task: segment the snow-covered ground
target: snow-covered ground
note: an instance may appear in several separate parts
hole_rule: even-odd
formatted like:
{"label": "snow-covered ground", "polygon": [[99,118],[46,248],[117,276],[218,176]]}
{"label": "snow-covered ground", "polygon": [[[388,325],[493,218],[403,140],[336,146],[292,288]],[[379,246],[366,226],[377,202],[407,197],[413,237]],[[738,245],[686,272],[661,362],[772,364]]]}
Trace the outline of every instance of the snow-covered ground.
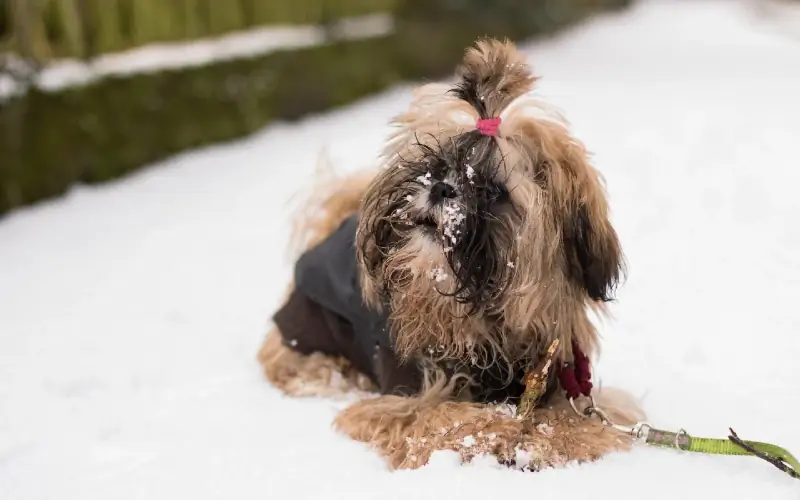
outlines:
{"label": "snow-covered ground", "polygon": [[[186,154],[117,183],[74,190],[68,197],[16,212],[0,222],[0,500],[76,499],[404,499],[527,498],[800,499],[800,483],[755,458],[694,455],[648,447],[614,455],[594,464],[531,475],[480,463],[458,468],[446,454],[422,470],[389,473],[379,456],[329,429],[341,401],[285,399],[263,379],[254,357],[292,270],[284,257],[290,196],[307,183],[322,153],[341,170],[370,165],[388,130],[386,121],[409,101],[407,86],[295,125],[278,124],[245,141]],[[744,438],[774,442],[800,455],[797,412],[800,408],[800,251],[798,139],[800,132],[800,44],[775,32],[737,2],[665,1],[648,2],[628,13],[601,18],[555,39],[525,46],[542,79],[541,92],[565,110],[607,177],[613,210],[632,271],[609,321],[603,325],[604,350],[596,371],[603,384],[622,387],[641,397],[653,425],[711,437],[725,437],[730,425]]]}

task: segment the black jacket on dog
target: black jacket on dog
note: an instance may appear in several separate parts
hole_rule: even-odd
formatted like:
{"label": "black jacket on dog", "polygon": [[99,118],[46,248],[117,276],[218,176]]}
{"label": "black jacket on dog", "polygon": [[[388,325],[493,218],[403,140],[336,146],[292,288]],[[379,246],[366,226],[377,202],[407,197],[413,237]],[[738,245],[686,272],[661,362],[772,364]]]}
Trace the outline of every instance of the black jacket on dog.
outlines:
{"label": "black jacket on dog", "polygon": [[[356,259],[355,235],[357,224],[357,214],[344,221],[335,232],[300,257],[295,266],[295,288],[286,303],[274,316],[274,322],[281,331],[285,345],[304,354],[316,352],[345,358],[375,383],[383,394],[414,395],[421,389],[422,369],[413,361],[402,363],[395,354],[388,331],[388,313],[379,313],[367,307],[362,298]],[[478,382],[478,387],[471,391],[477,402],[491,402],[500,401],[517,402],[525,388],[521,382],[526,367],[520,366],[512,384],[505,383],[500,371],[482,370],[470,373]],[[550,382],[547,397],[553,392],[556,384]]]}

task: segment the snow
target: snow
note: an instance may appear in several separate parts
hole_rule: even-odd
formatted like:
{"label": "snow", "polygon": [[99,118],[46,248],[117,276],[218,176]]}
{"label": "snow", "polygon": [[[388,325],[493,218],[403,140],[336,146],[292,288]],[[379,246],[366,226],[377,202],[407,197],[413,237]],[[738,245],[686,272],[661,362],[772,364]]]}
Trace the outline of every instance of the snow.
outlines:
{"label": "snow", "polygon": [[761,0],[758,6],[761,13],[765,18],[770,20],[787,34],[796,38],[800,39],[800,4],[795,0]]}
{"label": "snow", "polygon": [[[260,56],[274,51],[296,49],[327,43],[327,35],[322,26],[267,26],[211,38],[185,42],[151,44],[121,52],[104,55],[87,62],[75,59],[58,60],[43,69],[36,79],[36,83],[44,90],[53,91],[76,85],[84,85],[103,78],[200,66],[231,59]],[[374,14],[354,18],[344,19],[332,25],[332,32],[343,39],[362,39],[390,34],[393,28],[393,18],[387,14]],[[7,78],[0,77],[0,98],[22,90]]]}
{"label": "snow", "polygon": [[[325,499],[526,498],[775,499],[800,498],[798,483],[756,458],[700,455],[643,447],[590,464],[533,474],[506,469],[484,459],[461,467],[453,453],[439,453],[421,470],[390,473],[377,454],[331,431],[332,418],[347,400],[285,398],[263,379],[254,357],[292,271],[283,251],[288,235],[287,209],[296,190],[307,185],[321,155],[342,171],[370,165],[389,132],[386,122],[411,99],[405,86],[297,124],[276,124],[249,139],[185,154],[118,182],[75,189],[67,197],[15,212],[0,222],[0,497],[4,500],[77,499]],[[628,13],[605,16],[552,40],[524,45],[541,76],[541,93],[564,110],[608,181],[613,214],[631,269],[610,320],[602,324],[603,350],[596,372],[601,384],[623,388],[641,397],[652,425],[706,437],[725,437],[730,426],[744,438],[776,443],[799,455],[800,360],[800,259],[797,140],[799,132],[800,45],[737,2],[648,1]]]}

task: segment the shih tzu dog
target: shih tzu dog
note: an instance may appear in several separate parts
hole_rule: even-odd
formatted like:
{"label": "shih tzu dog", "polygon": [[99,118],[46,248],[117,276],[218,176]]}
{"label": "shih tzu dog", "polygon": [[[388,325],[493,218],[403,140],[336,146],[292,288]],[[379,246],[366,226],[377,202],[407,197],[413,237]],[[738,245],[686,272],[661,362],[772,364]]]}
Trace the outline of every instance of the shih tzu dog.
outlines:
{"label": "shih tzu dog", "polygon": [[[356,391],[365,395],[340,413],[334,425],[352,438],[371,444],[395,467],[414,468],[425,464],[435,450],[454,450],[466,459],[489,453],[503,463],[535,470],[574,461],[589,461],[630,444],[625,436],[571,410],[575,402],[591,395],[618,422],[630,423],[640,417],[637,407],[620,394],[593,390],[588,360],[598,352],[598,339],[589,312],[602,313],[625,269],[619,241],[612,224],[602,182],[583,145],[570,134],[565,119],[530,94],[537,79],[512,43],[484,39],[466,51],[454,84],[427,84],[418,89],[408,110],[396,119],[397,128],[385,147],[382,168],[326,183],[323,190],[314,190],[299,219],[299,246],[293,282],[258,357],[270,382],[288,394],[297,396]],[[520,419],[514,412],[525,388],[524,377],[555,339],[559,341],[544,394],[531,419]]]}

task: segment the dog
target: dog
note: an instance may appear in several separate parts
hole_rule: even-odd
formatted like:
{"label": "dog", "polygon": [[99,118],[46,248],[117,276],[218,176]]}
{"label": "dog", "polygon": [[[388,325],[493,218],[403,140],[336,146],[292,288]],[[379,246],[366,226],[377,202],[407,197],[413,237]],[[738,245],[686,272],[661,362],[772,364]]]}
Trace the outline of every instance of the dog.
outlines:
{"label": "dog", "polygon": [[[334,428],[382,453],[392,468],[416,468],[426,464],[435,450],[456,450],[464,461],[488,453],[504,464],[531,470],[593,460],[631,445],[629,438],[577,409],[597,404],[617,423],[632,424],[643,416],[634,401],[622,391],[593,391],[588,360],[597,355],[600,342],[589,313],[603,315],[625,273],[625,262],[618,236],[610,221],[603,179],[590,162],[586,147],[570,134],[567,122],[557,111],[530,95],[538,79],[512,42],[483,38],[466,50],[453,83],[429,83],[417,88],[408,110],[396,117],[378,169],[320,181],[325,186],[312,191],[297,224],[294,279],[257,356],[269,381],[290,396],[328,396],[344,392],[364,395],[336,416]],[[559,342],[544,393],[530,419],[520,419],[515,410],[525,389],[524,377],[554,340]]]}

